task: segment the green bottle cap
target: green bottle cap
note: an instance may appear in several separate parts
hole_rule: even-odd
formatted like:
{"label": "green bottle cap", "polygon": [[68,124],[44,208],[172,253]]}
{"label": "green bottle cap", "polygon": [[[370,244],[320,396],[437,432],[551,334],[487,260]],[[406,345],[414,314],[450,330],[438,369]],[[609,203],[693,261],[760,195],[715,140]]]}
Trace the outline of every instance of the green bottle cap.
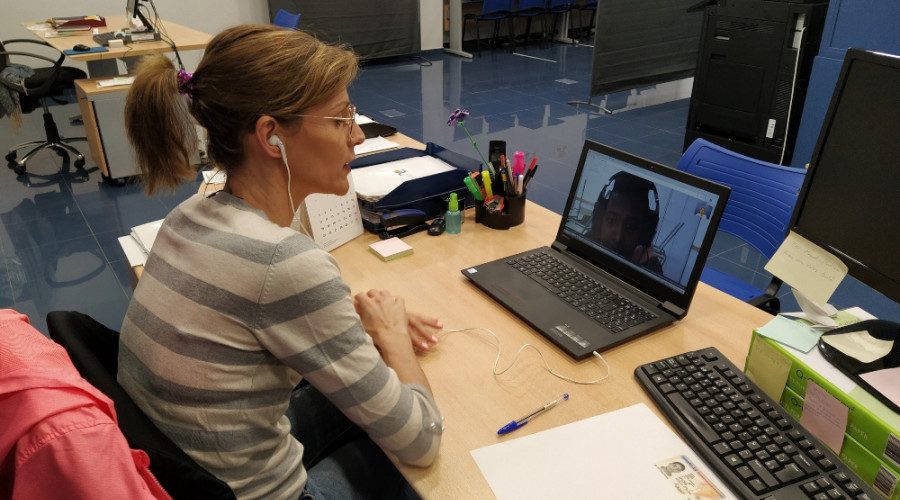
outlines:
{"label": "green bottle cap", "polygon": [[450,197],[448,205],[448,210],[454,212],[459,210],[458,205],[458,201],[457,194],[456,192],[452,192],[451,194],[450,192]]}

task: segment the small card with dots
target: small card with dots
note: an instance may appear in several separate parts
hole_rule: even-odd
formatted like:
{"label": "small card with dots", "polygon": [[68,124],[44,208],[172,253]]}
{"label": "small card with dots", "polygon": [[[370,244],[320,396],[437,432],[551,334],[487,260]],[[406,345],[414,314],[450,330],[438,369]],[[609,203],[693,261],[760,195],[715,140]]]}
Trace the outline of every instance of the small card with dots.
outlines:
{"label": "small card with dots", "polygon": [[352,176],[347,176],[351,186],[344,196],[317,194],[309,195],[304,202],[310,230],[315,241],[326,250],[330,251],[353,239],[363,233],[363,226]]}

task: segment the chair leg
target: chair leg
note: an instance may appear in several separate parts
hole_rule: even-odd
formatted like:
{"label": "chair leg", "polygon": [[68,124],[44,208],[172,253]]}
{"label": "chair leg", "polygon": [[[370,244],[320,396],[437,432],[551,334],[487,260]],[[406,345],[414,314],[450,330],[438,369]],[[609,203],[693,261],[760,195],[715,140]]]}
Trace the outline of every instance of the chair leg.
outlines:
{"label": "chair leg", "polygon": [[[64,138],[60,136],[59,132],[45,99],[41,99],[44,111],[43,116],[46,141],[32,141],[14,146],[5,157],[17,175],[22,175],[26,170],[26,164],[29,159],[39,152],[49,147],[55,150],[70,153],[75,156],[75,160],[73,164],[76,168],[83,168],[85,161],[84,156],[75,148],[67,143],[77,141],[86,141],[86,137]],[[20,159],[16,159],[16,150],[34,146],[33,148]]]}

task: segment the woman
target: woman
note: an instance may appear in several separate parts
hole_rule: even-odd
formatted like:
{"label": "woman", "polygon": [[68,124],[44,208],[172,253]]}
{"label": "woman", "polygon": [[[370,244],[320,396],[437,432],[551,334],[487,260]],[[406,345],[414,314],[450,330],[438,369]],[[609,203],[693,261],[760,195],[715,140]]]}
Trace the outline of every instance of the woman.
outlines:
{"label": "woman", "polygon": [[[358,71],[358,60],[348,49],[325,45],[303,32],[261,25],[231,27],[212,39],[194,75],[179,71],[162,55],[143,60],[126,100],[126,126],[149,194],[197,176],[189,161],[196,144],[192,119],[208,130],[208,157],[228,175],[222,192],[195,195],[171,212],[160,230],[122,325],[118,380],[154,422],[204,468],[228,483],[239,498],[338,498],[365,497],[396,498],[409,488],[379,447],[408,465],[427,466],[434,460],[440,443],[441,417],[412,347],[427,348],[441,327],[439,320],[405,312],[403,300],[378,289],[352,296],[340,278],[337,262],[305,233],[295,214],[304,197],[313,193],[346,194],[354,146],[364,140],[346,90]],[[292,391],[303,378],[310,385]]]}

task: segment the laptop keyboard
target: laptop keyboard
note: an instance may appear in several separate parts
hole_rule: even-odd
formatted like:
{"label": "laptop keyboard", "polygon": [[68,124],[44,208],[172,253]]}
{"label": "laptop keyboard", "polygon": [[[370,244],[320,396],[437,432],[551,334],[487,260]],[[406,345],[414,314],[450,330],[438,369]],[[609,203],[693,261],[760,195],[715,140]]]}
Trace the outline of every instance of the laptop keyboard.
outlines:
{"label": "laptop keyboard", "polygon": [[528,276],[614,333],[618,333],[655,318],[656,315],[613,291],[597,281],[558,259],[548,252],[542,251],[521,256],[507,261],[510,266]]}
{"label": "laptop keyboard", "polygon": [[821,500],[841,499],[874,500],[879,498],[875,491],[839,459],[833,452],[817,439],[716,349],[709,347],[638,366],[634,372],[637,380],[663,413],[691,446],[742,499]]}

